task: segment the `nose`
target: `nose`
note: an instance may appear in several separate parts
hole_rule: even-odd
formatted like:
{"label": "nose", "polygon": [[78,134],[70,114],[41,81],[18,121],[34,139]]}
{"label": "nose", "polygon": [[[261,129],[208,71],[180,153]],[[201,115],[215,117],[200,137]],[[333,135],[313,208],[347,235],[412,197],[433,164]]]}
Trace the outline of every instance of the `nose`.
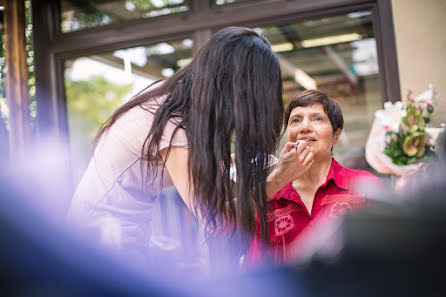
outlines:
{"label": "nose", "polygon": [[301,133],[310,132],[312,131],[312,125],[310,120],[306,118],[304,118],[301,123],[300,127],[300,131]]}

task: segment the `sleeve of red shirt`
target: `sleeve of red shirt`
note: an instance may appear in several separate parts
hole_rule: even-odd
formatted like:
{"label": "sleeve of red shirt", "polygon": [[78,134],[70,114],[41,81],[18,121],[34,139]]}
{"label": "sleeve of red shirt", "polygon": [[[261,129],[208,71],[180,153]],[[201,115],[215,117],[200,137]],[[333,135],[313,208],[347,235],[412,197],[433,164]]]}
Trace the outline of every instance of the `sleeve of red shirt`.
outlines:
{"label": "sleeve of red shirt", "polygon": [[351,171],[352,180],[351,178],[352,186],[351,184],[352,193],[363,197],[367,199],[366,205],[364,206],[368,207],[372,206],[371,202],[373,201],[373,197],[379,195],[383,188],[382,181],[378,177],[371,173],[366,171],[352,170],[348,169]]}

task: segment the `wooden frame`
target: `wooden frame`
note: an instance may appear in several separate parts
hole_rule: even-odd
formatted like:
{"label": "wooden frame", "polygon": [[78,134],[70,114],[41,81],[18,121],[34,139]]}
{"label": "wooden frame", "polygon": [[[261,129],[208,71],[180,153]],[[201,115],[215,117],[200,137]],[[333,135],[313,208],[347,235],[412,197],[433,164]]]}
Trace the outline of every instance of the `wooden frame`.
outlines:
{"label": "wooden frame", "polygon": [[380,37],[376,38],[380,72],[382,74],[381,78],[382,92],[383,100],[395,102],[400,100],[400,85],[396,46],[391,4],[389,0],[378,0],[374,9],[374,17],[376,26],[375,29],[375,35]]}
{"label": "wooden frame", "polygon": [[6,63],[8,67],[6,88],[7,98],[10,114],[14,116],[9,117],[9,124],[10,128],[9,137],[9,156],[11,162],[19,162],[24,160],[26,155],[26,149],[31,143],[31,126],[29,105],[28,72],[26,61],[27,56],[26,52],[25,21],[25,7],[24,0],[7,0],[5,3],[5,13],[4,17],[5,27],[5,43]]}
{"label": "wooden frame", "polygon": [[381,87],[382,97],[395,102],[400,99],[400,89],[394,32],[390,0],[265,0],[257,2],[244,2],[221,6],[214,6],[213,1],[191,0],[191,11],[147,19],[134,20],[124,23],[111,25],[69,33],[61,33],[59,29],[59,6],[57,1],[33,0],[33,6],[35,59],[36,91],[39,131],[51,130],[64,138],[68,136],[64,90],[63,63],[67,59],[130,47],[193,36],[197,48],[210,37],[213,31],[229,25],[254,26],[265,26],[296,22],[308,19],[324,17],[363,10],[372,10],[374,17],[374,26],[381,77]]}

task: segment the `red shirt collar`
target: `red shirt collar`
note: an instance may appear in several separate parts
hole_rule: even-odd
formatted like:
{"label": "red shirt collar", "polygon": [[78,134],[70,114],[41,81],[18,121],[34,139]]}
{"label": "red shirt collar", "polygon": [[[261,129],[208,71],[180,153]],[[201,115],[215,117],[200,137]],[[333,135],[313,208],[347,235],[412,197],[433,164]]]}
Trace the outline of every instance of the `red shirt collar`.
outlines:
{"label": "red shirt collar", "polygon": [[348,181],[348,177],[345,169],[346,168],[342,167],[333,157],[330,169],[325,182],[322,186],[326,186],[332,178],[337,187],[342,189],[347,190],[351,187]]}
{"label": "red shirt collar", "polygon": [[[332,179],[337,187],[343,189],[348,190],[350,187],[344,167],[343,167],[333,158],[326,180],[320,187],[326,187],[331,179]],[[289,183],[277,192],[271,200],[279,200],[286,197],[290,200],[297,202],[301,200],[298,194],[293,187],[291,182]]]}

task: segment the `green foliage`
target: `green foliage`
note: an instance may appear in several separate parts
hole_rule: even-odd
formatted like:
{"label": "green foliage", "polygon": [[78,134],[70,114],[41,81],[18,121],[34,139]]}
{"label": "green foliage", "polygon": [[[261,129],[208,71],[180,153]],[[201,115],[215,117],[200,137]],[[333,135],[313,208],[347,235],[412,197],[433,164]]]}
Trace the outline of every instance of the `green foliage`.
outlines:
{"label": "green foliage", "polygon": [[62,22],[69,25],[63,30],[66,32],[81,30],[109,24],[114,22],[114,18],[110,16],[104,12],[99,10],[95,6],[87,5],[89,6],[82,7],[82,9],[77,8],[73,10],[73,14],[62,14]]}
{"label": "green foliage", "polygon": [[92,141],[100,126],[122,102],[124,96],[131,92],[132,88],[132,84],[124,85],[118,85],[108,82],[103,76],[92,76],[88,80],[76,81],[65,80],[65,82],[70,131],[72,131],[74,138],[87,145]]}
{"label": "green foliage", "polygon": [[410,161],[414,162],[415,158],[411,158],[405,154],[402,148],[403,146],[404,141],[404,137],[402,136],[398,133],[395,133],[390,131],[386,133],[386,138],[388,139],[386,147],[384,151],[384,153],[392,159],[392,163],[396,164],[397,165],[407,165]]}
{"label": "green foliage", "polygon": [[420,144],[424,148],[419,147],[419,152],[423,151],[423,155],[419,156],[416,155],[410,156],[405,152],[404,148],[404,144],[407,139],[408,135],[404,134],[396,133],[389,130],[386,134],[386,147],[383,152],[392,159],[392,163],[402,166],[403,165],[407,165],[422,161],[426,161],[436,154],[433,151],[433,147],[425,144],[425,142]]}
{"label": "green foliage", "polygon": [[130,3],[138,10],[144,10],[155,9],[159,7],[159,6],[164,7],[170,4],[174,1],[167,0],[164,0],[162,1],[163,5],[157,5],[157,6],[152,3],[152,1],[142,0],[128,0],[126,1]]}
{"label": "green foliage", "polygon": [[406,108],[407,115],[402,118],[402,121],[406,129],[410,130],[411,132],[424,131],[425,123],[425,121],[422,115],[419,111],[417,106],[414,104],[408,104]]}
{"label": "green foliage", "polygon": [[[65,32],[71,32],[106,25],[113,23],[125,21],[125,20],[115,14],[101,8],[101,5],[98,5],[97,1],[86,1],[81,5],[72,6],[68,1],[62,1],[62,20],[63,26],[62,30]],[[143,17],[141,18],[158,16],[181,11],[181,7],[185,5],[185,0],[161,0],[156,1],[148,0],[116,0],[107,2],[114,2],[115,8],[119,8],[120,5],[123,10],[130,11],[131,18]]]}

